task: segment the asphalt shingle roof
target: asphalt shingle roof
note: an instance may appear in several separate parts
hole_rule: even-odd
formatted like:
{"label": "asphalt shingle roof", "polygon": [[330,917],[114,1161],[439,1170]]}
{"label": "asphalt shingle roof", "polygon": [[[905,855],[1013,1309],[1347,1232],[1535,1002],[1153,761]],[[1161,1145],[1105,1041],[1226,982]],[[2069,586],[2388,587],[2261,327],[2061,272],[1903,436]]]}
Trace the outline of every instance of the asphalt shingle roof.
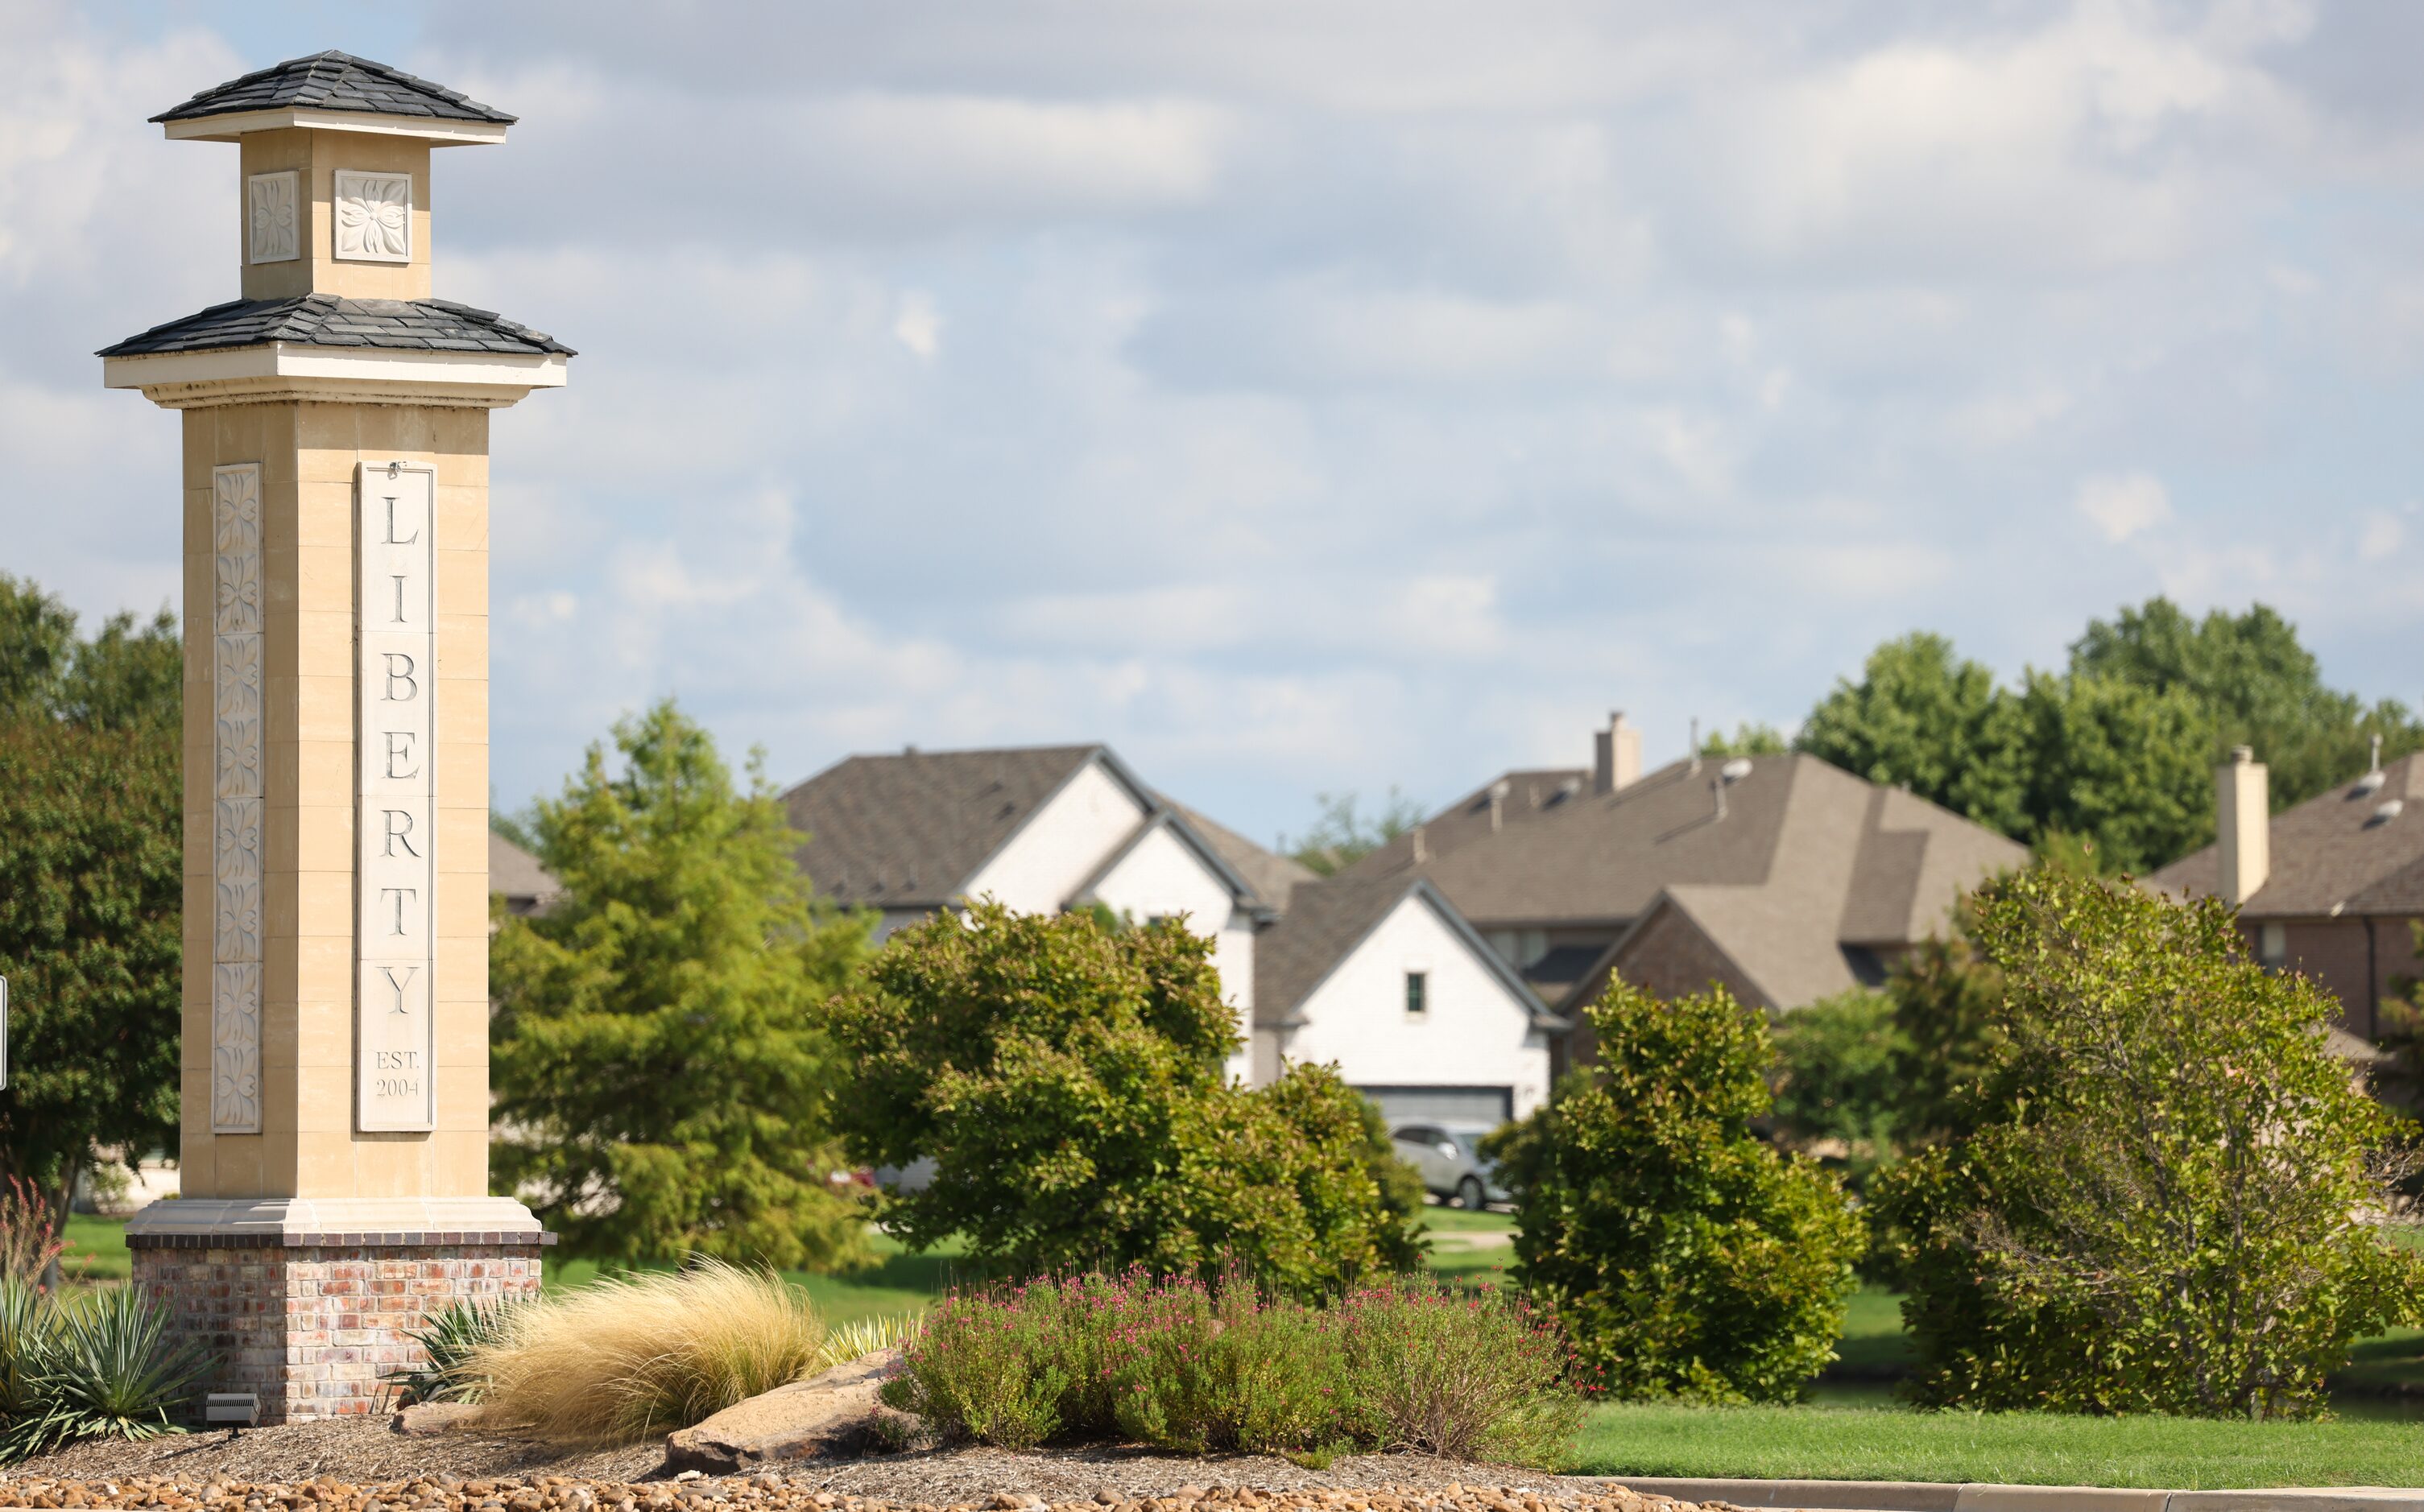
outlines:
{"label": "asphalt shingle roof", "polygon": [[1104,751],[1098,744],[851,756],[793,788],[783,796],[792,827],[808,835],[798,860],[819,890],[847,904],[887,908],[937,907],[952,900],[964,883],[1077,771]]}
{"label": "asphalt shingle roof", "polygon": [[[2424,914],[2424,752],[2384,763],[2383,785],[2368,793],[2353,779],[2271,817],[2269,841],[2270,869],[2266,883],[2241,905],[2242,918],[2327,917],[2336,912],[2402,915]],[[2219,848],[2210,844],[2148,875],[2146,884],[2173,896],[2200,897],[2217,893],[2220,880]],[[2399,800],[2400,809],[2385,819],[2380,815],[2382,804]]]}
{"label": "asphalt shingle roof", "polygon": [[[1899,943],[1922,938],[1939,922],[1953,889],[2025,860],[2024,848],[1959,816],[1902,791],[1871,784],[1812,756],[1795,754],[1750,757],[1750,774],[1726,788],[1726,819],[1715,818],[1719,762],[1674,762],[1608,795],[1589,792],[1586,773],[1565,771],[1509,772],[1495,829],[1487,784],[1423,824],[1425,860],[1414,863],[1412,834],[1399,836],[1349,867],[1346,875],[1369,878],[1414,871],[1430,878],[1463,915],[1481,928],[1620,925],[1641,916],[1663,890],[1679,885],[1762,886],[1790,880],[1778,868],[1820,864],[1832,879],[1825,926],[1847,943]],[[1839,833],[1838,851],[1782,847],[1797,818]]]}
{"label": "asphalt shingle roof", "polygon": [[[2027,859],[2023,847],[1906,792],[1872,784],[1811,756],[1797,754],[1751,757],[1748,773],[1725,788],[1725,815],[1716,815],[1717,761],[1672,763],[1608,795],[1589,792],[1587,772],[1569,770],[1511,772],[1458,801],[1423,825],[1424,860],[1414,862],[1412,835],[1401,836],[1347,870],[1351,879],[1427,876],[1459,912],[1481,928],[1627,929],[1666,899],[1738,964],[1776,1008],[1794,1007],[1856,984],[1842,947],[1911,943],[1938,930],[1959,890]],[[1575,984],[1582,997],[1595,992],[1619,944]],[[1494,825],[1491,789],[1500,788]]]}
{"label": "asphalt shingle roof", "polygon": [[283,342],[314,346],[530,355],[576,355],[572,349],[548,335],[488,311],[445,300],[351,299],[319,293],[283,299],[232,301],[169,322],[102,349],[97,355],[105,358],[223,349]]}
{"label": "asphalt shingle roof", "polygon": [[506,896],[509,899],[533,903],[546,903],[563,896],[563,886],[535,855],[491,831],[488,843],[489,891]]}
{"label": "asphalt shingle roof", "polygon": [[1223,859],[1270,909],[1284,911],[1297,885],[1317,880],[1317,874],[1292,858],[1268,850],[1163,794],[1160,800],[1173,809]]}
{"label": "asphalt shingle roof", "polygon": [[282,62],[199,92],[187,101],[150,119],[161,122],[292,106],[338,111],[511,125],[518,119],[448,88],[374,61],[332,50]]}

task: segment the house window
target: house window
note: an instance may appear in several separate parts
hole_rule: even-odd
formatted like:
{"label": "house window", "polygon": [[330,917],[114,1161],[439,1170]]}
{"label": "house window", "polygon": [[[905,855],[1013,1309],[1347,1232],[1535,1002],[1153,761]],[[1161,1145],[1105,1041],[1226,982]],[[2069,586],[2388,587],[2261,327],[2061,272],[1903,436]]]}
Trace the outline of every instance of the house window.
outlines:
{"label": "house window", "polygon": [[2261,926],[2259,933],[2259,953],[2261,963],[2267,968],[2277,969],[2286,964],[2287,956],[2286,926],[2277,922],[2268,922]]}
{"label": "house window", "polygon": [[1405,992],[1406,1012],[1410,1019],[1422,1020],[1427,1018],[1428,1006],[1427,997],[1427,972],[1409,969],[1405,974]]}

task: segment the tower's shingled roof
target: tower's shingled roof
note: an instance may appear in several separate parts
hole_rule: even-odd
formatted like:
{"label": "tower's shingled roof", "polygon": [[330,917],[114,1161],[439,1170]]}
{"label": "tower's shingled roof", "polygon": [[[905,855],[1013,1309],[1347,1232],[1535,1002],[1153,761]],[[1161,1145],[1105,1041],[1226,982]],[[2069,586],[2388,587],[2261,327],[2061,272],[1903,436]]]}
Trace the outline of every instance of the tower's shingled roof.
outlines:
{"label": "tower's shingled roof", "polygon": [[452,90],[379,63],[332,50],[277,64],[202,91],[151,119],[155,123],[293,106],[336,111],[427,118],[510,125],[518,119]]}
{"label": "tower's shingled roof", "polygon": [[313,346],[533,355],[574,355],[573,350],[547,335],[488,311],[445,300],[352,299],[318,292],[292,298],[231,301],[161,326],[103,349],[96,355],[106,358],[224,349],[283,342]]}

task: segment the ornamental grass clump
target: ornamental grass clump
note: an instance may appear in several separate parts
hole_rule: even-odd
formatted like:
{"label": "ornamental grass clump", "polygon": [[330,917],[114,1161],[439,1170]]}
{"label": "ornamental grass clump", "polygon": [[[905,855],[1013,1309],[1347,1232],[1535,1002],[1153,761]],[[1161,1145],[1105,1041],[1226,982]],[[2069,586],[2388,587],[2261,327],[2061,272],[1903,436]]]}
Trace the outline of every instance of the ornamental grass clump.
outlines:
{"label": "ornamental grass clump", "polygon": [[1398,1280],[1360,1290],[1326,1308],[1261,1290],[1234,1275],[1214,1286],[1190,1277],[1158,1281],[1137,1269],[1119,1275],[1060,1276],[946,1299],[904,1350],[904,1372],[885,1387],[888,1404],[921,1415],[948,1438],[1021,1449],[1047,1442],[1131,1442],[1188,1453],[1226,1450],[1307,1455],[1347,1448],[1418,1450],[1458,1457],[1554,1463],[1564,1456],[1579,1420],[1580,1397],[1565,1380],[1566,1346],[1549,1319],[1493,1291],[1452,1292],[1428,1283]]}
{"label": "ornamental grass clump", "polygon": [[616,1277],[511,1310],[500,1339],[472,1350],[463,1371],[486,1382],[484,1416],[497,1423],[529,1429],[553,1444],[575,1446],[637,1442],[695,1423],[738,1402],[825,1369],[826,1330],[806,1297],[772,1273],[743,1270],[703,1256],[679,1272]]}

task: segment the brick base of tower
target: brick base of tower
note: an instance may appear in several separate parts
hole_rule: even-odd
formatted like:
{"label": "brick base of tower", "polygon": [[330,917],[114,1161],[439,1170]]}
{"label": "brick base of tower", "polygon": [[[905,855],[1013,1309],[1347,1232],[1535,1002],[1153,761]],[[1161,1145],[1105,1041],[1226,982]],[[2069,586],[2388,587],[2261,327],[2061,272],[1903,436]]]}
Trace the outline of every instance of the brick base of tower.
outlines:
{"label": "brick base of tower", "polygon": [[514,1233],[346,1233],[283,1235],[129,1234],[134,1283],[166,1309],[173,1335],[195,1341],[218,1360],[209,1390],[257,1393],[263,1424],[362,1415],[377,1411],[393,1394],[385,1378],[423,1362],[425,1356],[409,1336],[433,1313],[454,1302],[525,1297],[539,1292],[542,1256],[553,1234]]}

